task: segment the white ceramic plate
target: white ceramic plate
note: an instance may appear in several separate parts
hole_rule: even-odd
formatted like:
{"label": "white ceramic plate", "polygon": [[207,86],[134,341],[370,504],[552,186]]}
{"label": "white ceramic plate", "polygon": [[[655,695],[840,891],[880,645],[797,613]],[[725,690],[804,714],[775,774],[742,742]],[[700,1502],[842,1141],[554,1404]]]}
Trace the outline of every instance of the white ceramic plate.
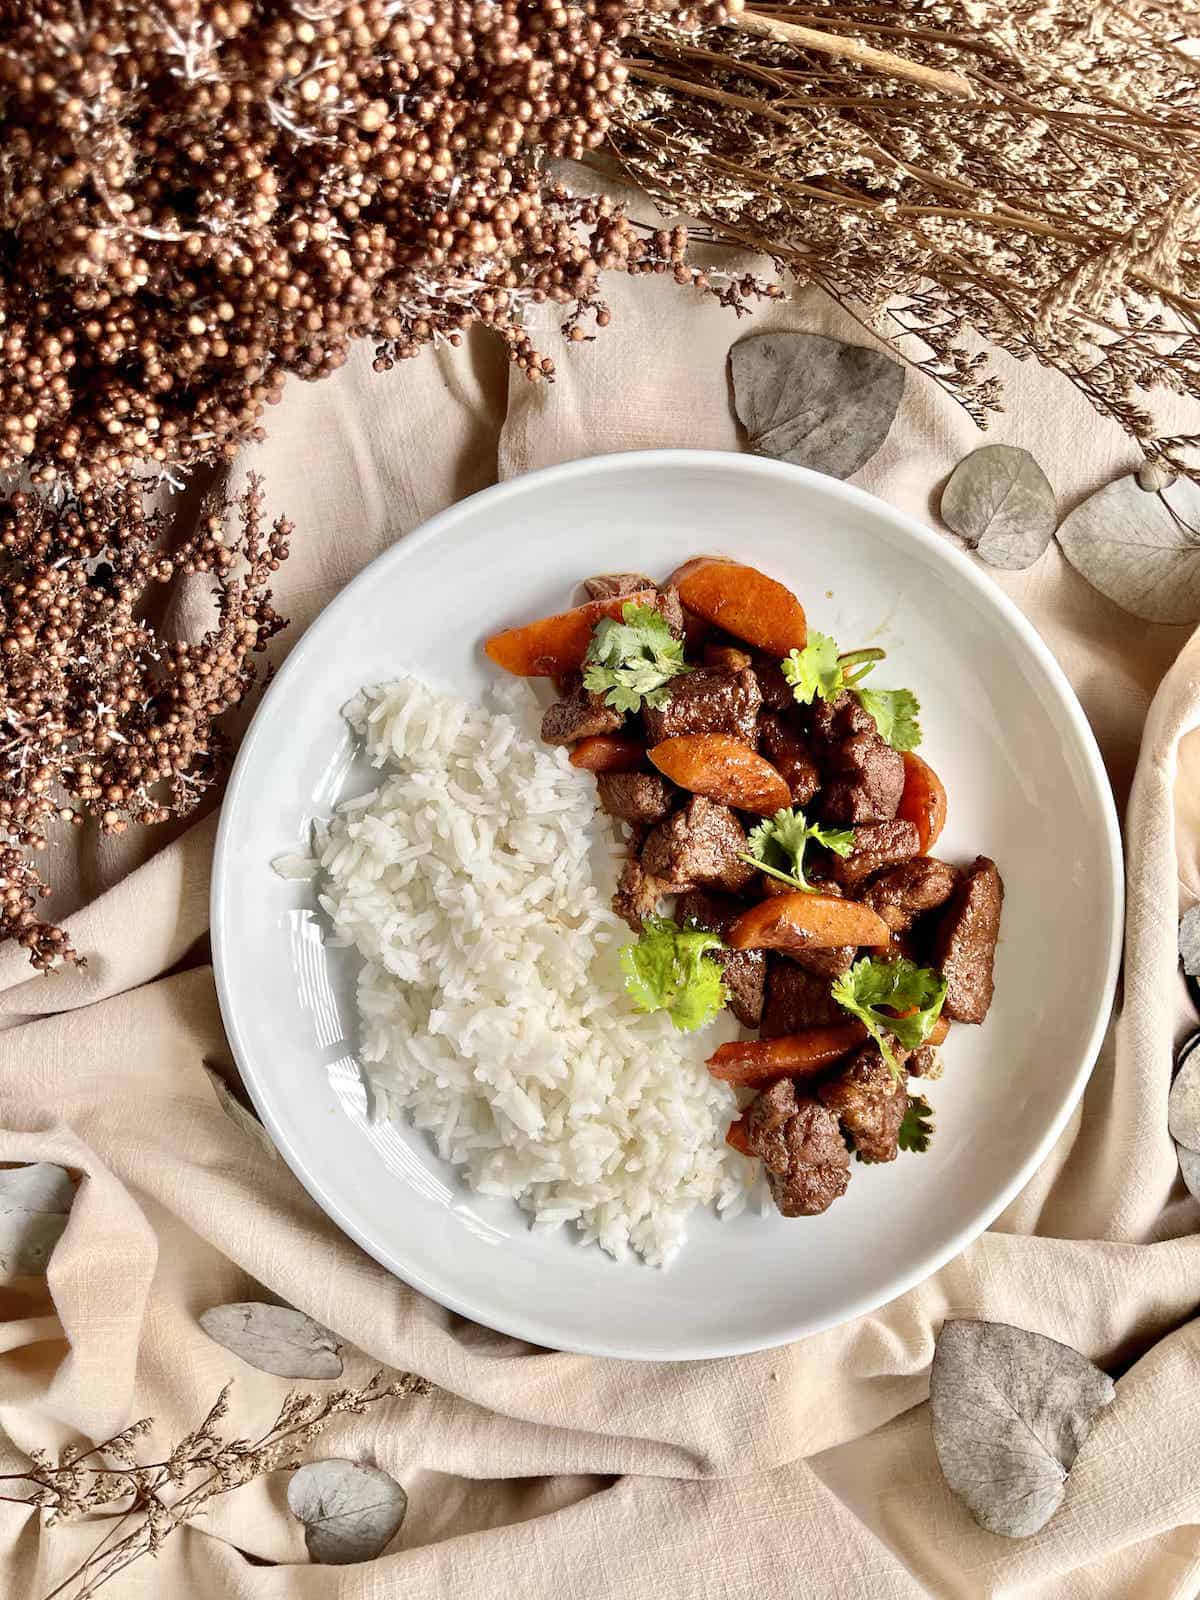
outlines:
{"label": "white ceramic plate", "polygon": [[[654,1359],[705,1357],[772,1346],[880,1306],[932,1272],[985,1228],[1043,1160],[1081,1092],[1108,1020],[1119,958],[1122,900],[1120,840],[1111,796],[1094,740],[1072,691],[1038,635],[983,572],[938,537],[864,492],[818,474],[734,453],[666,451],[589,459],[520,478],[463,501],[392,547],[330,605],[289,656],[245,738],[222,812],[213,879],[212,930],[220,1004],[237,1061],[265,1125],[298,1177],[337,1224],[389,1269],[456,1312],[539,1344],[605,1355]],[[937,853],[966,861],[983,851],[997,859],[1007,886],[995,1001],[986,1026],[953,1031],[944,1078],[929,1089],[938,1128],[929,1153],[855,1171],[847,1195],[816,1220],[746,1215],[726,1222],[695,1212],[686,1248],[667,1271],[614,1261],[563,1232],[536,1236],[513,1203],[472,1195],[410,1127],[371,1124],[355,1054],[353,972],[344,953],[324,950],[309,907],[311,886],[281,881],[269,864],[279,853],[304,847],[311,817],[327,814],[343,791],[354,755],[339,709],[359,686],[407,671],[475,697],[494,671],[479,648],[488,632],[562,608],[578,579],[591,572],[635,569],[659,577],[695,553],[726,553],[768,571],[800,594],[813,625],[852,645],[886,645],[886,682],[913,687],[923,703],[924,752],[947,782],[951,814]]]}

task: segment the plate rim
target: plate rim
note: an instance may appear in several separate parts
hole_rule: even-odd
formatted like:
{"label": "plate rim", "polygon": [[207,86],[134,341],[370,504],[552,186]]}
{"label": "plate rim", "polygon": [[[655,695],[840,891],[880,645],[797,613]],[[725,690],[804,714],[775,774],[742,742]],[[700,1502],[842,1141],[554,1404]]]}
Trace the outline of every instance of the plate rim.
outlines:
{"label": "plate rim", "polygon": [[[447,1309],[495,1331],[552,1350],[623,1360],[700,1360],[766,1351],[848,1323],[883,1307],[933,1276],[980,1237],[1040,1169],[1077,1107],[1095,1065],[1111,1019],[1123,950],[1125,911],[1125,879],[1122,841],[1114,795],[1094,732],[1067,675],[1035,627],[1014,601],[961,551],[915,517],[861,487],[804,467],[749,454],[709,449],[667,448],[585,456],[525,473],[474,492],[433,515],[372,559],[313,618],[265,689],[241,741],[220,806],[209,892],[210,928],[214,978],[222,1023],[245,1087],[278,1152],[323,1214],[387,1271]],[[566,1340],[538,1316],[516,1315],[482,1321],[479,1311],[453,1287],[407,1265],[401,1271],[389,1251],[350,1218],[291,1145],[259,1085],[240,1029],[226,962],[224,916],[231,880],[226,858],[231,848],[232,818],[263,724],[280,687],[314,648],[314,641],[379,573],[442,536],[480,503],[498,504],[536,484],[565,483],[632,468],[673,470],[682,467],[761,475],[791,486],[805,484],[819,493],[886,517],[900,530],[950,566],[1006,620],[1036,660],[1076,738],[1089,777],[1100,801],[1112,909],[1104,975],[1096,1015],[1063,1102],[1034,1149],[999,1193],[939,1247],[890,1281],[881,1292],[865,1292],[836,1315],[802,1319],[778,1336],[687,1343],[668,1354],[615,1345],[606,1340]]]}

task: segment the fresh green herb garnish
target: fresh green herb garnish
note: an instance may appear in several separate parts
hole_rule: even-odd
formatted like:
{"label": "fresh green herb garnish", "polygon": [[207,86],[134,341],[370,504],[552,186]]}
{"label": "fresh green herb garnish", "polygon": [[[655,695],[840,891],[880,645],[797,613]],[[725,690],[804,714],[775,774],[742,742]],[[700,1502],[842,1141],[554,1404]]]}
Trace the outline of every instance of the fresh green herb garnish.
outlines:
{"label": "fresh green herb garnish", "polygon": [[836,642],[831,636],[818,632],[812,632],[803,650],[793,648],[781,665],[784,677],[792,688],[795,699],[801,704],[810,705],[816,696],[832,702],[846,685],[845,671],[839,656]]}
{"label": "fresh green herb garnish", "polygon": [[797,702],[808,706],[817,696],[831,703],[844,689],[854,694],[873,719],[881,737],[899,751],[913,750],[920,742],[919,703],[910,690],[872,690],[859,687],[886,653],[874,647],[840,655],[833,637],[814,631],[803,650],[793,649],[780,666]]}
{"label": "fresh green herb garnish", "polygon": [[923,1096],[910,1096],[906,1111],[898,1132],[898,1143],[901,1150],[922,1153],[927,1149],[933,1133],[932,1109]]}
{"label": "fresh green herb garnish", "polygon": [[684,658],[682,640],[675,638],[661,612],[644,603],[628,602],[622,606],[623,621],[603,617],[595,626],[584,660],[584,686],[592,691],[604,693],[607,704],[622,712],[637,712],[644,706],[657,709],[668,699],[670,679],[692,670]]}
{"label": "fresh green herb garnish", "polygon": [[619,958],[627,989],[638,1009],[645,1012],[666,1009],[677,1031],[692,1031],[707,1024],[726,1002],[727,994],[720,966],[707,953],[724,947],[717,934],[701,929],[682,929],[670,918],[645,918],[644,930],[638,940],[622,947]]}
{"label": "fresh green herb garnish", "polygon": [[755,827],[748,837],[748,852],[741,853],[739,858],[777,880],[809,893],[819,892],[806,880],[803,868],[804,853],[810,840],[845,858],[853,850],[854,829],[826,829],[817,824],[809,824],[801,810],[781,809],[771,818]]}
{"label": "fresh green herb garnish", "polygon": [[907,689],[888,691],[861,689],[856,692],[861,705],[872,716],[881,737],[896,749],[902,752],[914,750],[922,738],[918,720],[920,707],[916,697]]}
{"label": "fresh green herb garnish", "polygon": [[889,1047],[888,1036],[894,1037],[906,1050],[914,1050],[926,1041],[941,1012],[946,993],[946,981],[936,969],[919,967],[906,957],[885,961],[867,957],[855,963],[847,974],[832,983],[831,997],[866,1026],[896,1079],[900,1079],[900,1068]]}

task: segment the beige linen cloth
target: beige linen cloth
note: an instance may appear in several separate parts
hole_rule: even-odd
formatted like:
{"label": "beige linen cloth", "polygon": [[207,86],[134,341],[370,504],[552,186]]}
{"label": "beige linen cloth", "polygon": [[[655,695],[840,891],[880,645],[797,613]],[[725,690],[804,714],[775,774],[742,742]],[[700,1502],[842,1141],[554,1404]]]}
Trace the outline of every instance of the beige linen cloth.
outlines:
{"label": "beige linen cloth", "polygon": [[[232,1375],[234,1432],[264,1428],[289,1384],[248,1368],[201,1333],[197,1313],[223,1301],[278,1297],[337,1330],[355,1380],[379,1365],[416,1370],[439,1386],[431,1398],[381,1407],[326,1432],[315,1452],[378,1463],[408,1487],[409,1519],[385,1556],[348,1569],[310,1565],[279,1474],[233,1493],[110,1586],[113,1596],[256,1600],[559,1600],[1026,1596],[1051,1600],[1200,1593],[1200,1212],[1181,1187],[1165,1120],[1173,1044],[1188,1016],[1174,955],[1177,904],[1200,893],[1200,783],[1182,784],[1200,715],[1200,646],[1184,630],[1143,625],[1096,595],[1052,550],[1027,574],[991,574],[1024,608],[1065,667],[1097,731],[1127,823],[1128,935],[1120,1010],[1083,1101],[1050,1158],[990,1232],[931,1280],[871,1316],[792,1346],[742,1358],[671,1365],[619,1363],[539,1350],[465,1322],[388,1275],[330,1224],[287,1170],[226,1116],[205,1067],[229,1071],[205,940],[213,819],[57,859],[58,901],[90,966],[49,980],[33,976],[13,949],[0,954],[0,1161],[59,1161],[83,1179],[47,1281],[0,1286],[0,1470],[20,1470],[28,1448],[103,1437],[135,1417],[153,1415],[159,1445],[181,1438]],[[280,654],[356,571],[435,510],[498,479],[574,456],[652,446],[740,447],[729,404],[725,351],[741,333],[775,325],[869,337],[813,296],[763,310],[750,324],[659,281],[615,286],[613,324],[596,343],[562,352],[553,388],[511,381],[500,353],[481,338],[374,377],[365,352],[325,385],[291,385],[252,461],[298,529],[277,593],[293,623]],[[925,1404],[934,1336],[947,1315],[1000,1318],[1071,1343],[1118,1377],[1117,1400],[1098,1418],[1060,1511],[1040,1535],[1015,1543],[981,1532],[939,1478]],[[1052,373],[1006,363],[1009,408],[989,438],[1031,446],[1055,483],[1062,510],[1136,461],[1135,451]],[[949,468],[983,440],[949,399],[912,374],[891,437],[855,481],[928,521]],[[49,1592],[98,1536],[95,1526],[42,1528],[34,1513],[0,1505],[0,1593],[30,1600]]]}

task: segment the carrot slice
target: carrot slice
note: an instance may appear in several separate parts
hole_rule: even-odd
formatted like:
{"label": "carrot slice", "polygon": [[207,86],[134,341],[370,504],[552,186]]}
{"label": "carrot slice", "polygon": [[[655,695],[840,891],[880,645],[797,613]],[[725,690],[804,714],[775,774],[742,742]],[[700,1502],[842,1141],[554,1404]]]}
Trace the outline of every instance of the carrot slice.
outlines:
{"label": "carrot slice", "polygon": [[927,854],[943,829],[947,816],[948,802],[945,788],[935,771],[921,758],[912,752],[903,752],[904,788],[896,816],[914,824],[918,831],[921,854]]}
{"label": "carrot slice", "polygon": [[589,602],[566,612],[534,621],[496,634],[486,640],[484,648],[491,660],[510,673],[521,676],[553,676],[579,669],[583,662],[595,624],[604,617],[621,620],[623,606],[630,603],[653,604],[658,591],[649,589]]}
{"label": "carrot slice", "polygon": [[791,796],[787,783],[773,766],[749,747],[725,734],[691,734],[670,737],[649,750],[650,760],[665,776],[682,788],[738,809],[769,816],[790,804]]}
{"label": "carrot slice", "polygon": [[709,1071],[716,1079],[738,1085],[762,1084],[784,1076],[814,1076],[853,1050],[868,1037],[867,1029],[858,1021],[806,1029],[795,1034],[767,1040],[734,1041],[720,1046],[708,1060]]}
{"label": "carrot slice", "polygon": [[685,608],[736,637],[782,659],[792,648],[803,649],[807,639],[806,618],[799,600],[784,586],[753,567],[720,558],[697,558],[679,569],[668,582],[677,586]]}
{"label": "carrot slice", "polygon": [[574,746],[569,758],[570,763],[577,768],[594,772],[628,772],[637,770],[645,761],[646,749],[637,739],[618,735],[592,735],[579,740]]}
{"label": "carrot slice", "polygon": [[926,1041],[930,1045],[939,1045],[944,1042],[950,1030],[950,1019],[943,1015],[939,1015]]}
{"label": "carrot slice", "polygon": [[752,1157],[754,1153],[750,1147],[743,1118],[731,1122],[726,1135],[726,1141],[729,1145],[740,1153],[748,1157]]}
{"label": "carrot slice", "polygon": [[857,902],[826,895],[794,892],[766,898],[739,917],[729,931],[726,943],[733,949],[768,948],[791,950],[845,946],[888,947],[890,940],[890,929],[869,907]]}

